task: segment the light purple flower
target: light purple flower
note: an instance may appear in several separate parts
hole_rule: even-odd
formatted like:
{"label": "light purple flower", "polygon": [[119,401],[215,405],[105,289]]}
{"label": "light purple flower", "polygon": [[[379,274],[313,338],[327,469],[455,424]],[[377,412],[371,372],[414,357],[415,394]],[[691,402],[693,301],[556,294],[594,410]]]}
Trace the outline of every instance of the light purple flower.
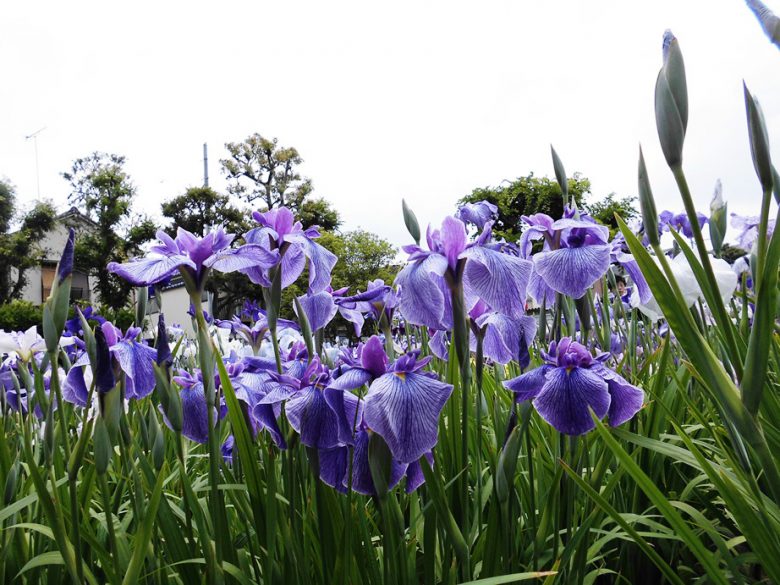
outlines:
{"label": "light purple flower", "polygon": [[518,377],[504,382],[504,386],[515,393],[517,401],[533,400],[533,405],[542,418],[561,433],[572,435],[583,435],[596,427],[590,415],[591,409],[598,418],[608,415],[610,426],[618,426],[631,419],[642,408],[644,393],[604,365],[610,354],[604,353],[594,358],[586,348],[568,337],[564,337],[558,344],[551,342],[548,354],[544,354],[545,364]]}
{"label": "light purple flower", "polygon": [[530,253],[533,240],[544,238],[543,250],[532,255],[534,271],[542,283],[532,277],[531,287],[537,302],[551,301],[549,289],[576,298],[582,297],[590,286],[605,274],[609,266],[611,247],[608,243],[609,231],[607,227],[596,223],[583,213],[578,220],[573,210],[566,208],[565,217],[556,221],[544,214],[522,217],[528,226],[521,237],[520,244],[521,253],[527,257]]}
{"label": "light purple flower", "polygon": [[395,459],[402,463],[412,463],[433,449],[438,439],[438,423],[441,412],[453,390],[453,386],[439,381],[435,375],[421,371],[431,358],[417,361],[418,352],[411,352],[398,358],[389,372],[374,380],[365,399],[364,419],[370,429],[382,436]]}
{"label": "light purple flower", "polygon": [[469,223],[475,225],[479,231],[482,231],[487,222],[494,220],[498,217],[498,210],[497,206],[487,201],[482,201],[475,203],[467,203],[461,206],[455,214],[455,217],[465,223]]}
{"label": "light purple flower", "polygon": [[323,290],[331,283],[331,271],[337,260],[335,255],[313,240],[321,236],[316,225],[304,230],[301,223],[295,220],[293,213],[289,209],[282,207],[263,212],[253,212],[253,218],[262,226],[252,230],[244,236],[247,243],[259,246],[268,251],[278,251],[282,260],[271,265],[258,265],[242,269],[254,283],[270,288],[271,282],[270,269],[278,264],[281,268],[281,287],[285,288],[297,280],[306,265],[306,259],[309,259],[309,293],[314,294]]}
{"label": "light purple flower", "polygon": [[178,271],[186,274],[185,283],[189,280],[198,290],[202,290],[209,269],[227,273],[259,266],[272,266],[278,262],[278,253],[260,246],[250,244],[234,249],[229,248],[235,236],[225,233],[221,227],[201,238],[179,227],[175,240],[161,230],[156,233],[161,244],[152,247],[149,253],[144,258],[121,264],[113,262],[108,265],[108,270],[120,276],[136,286],[144,286],[162,282]]}

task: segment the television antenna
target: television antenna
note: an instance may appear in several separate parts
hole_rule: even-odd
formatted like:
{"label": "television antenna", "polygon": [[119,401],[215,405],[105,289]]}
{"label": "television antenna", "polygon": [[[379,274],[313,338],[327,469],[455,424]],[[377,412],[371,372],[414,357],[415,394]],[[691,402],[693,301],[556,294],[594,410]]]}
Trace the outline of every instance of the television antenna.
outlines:
{"label": "television antenna", "polygon": [[34,132],[29,135],[25,136],[25,140],[33,139],[35,154],[36,173],[37,187],[37,191],[38,199],[40,199],[40,186],[39,163],[38,152],[37,139],[38,135],[46,129],[45,126]]}

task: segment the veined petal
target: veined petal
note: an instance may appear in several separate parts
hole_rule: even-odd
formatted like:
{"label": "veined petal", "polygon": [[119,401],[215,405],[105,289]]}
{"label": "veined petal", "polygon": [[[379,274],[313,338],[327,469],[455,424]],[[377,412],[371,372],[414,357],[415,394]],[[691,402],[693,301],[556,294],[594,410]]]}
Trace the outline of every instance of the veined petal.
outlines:
{"label": "veined petal", "polygon": [[556,250],[538,253],[533,257],[535,270],[548,286],[556,291],[574,298],[581,298],[590,286],[605,274],[609,267],[611,246],[607,245],[594,245],[571,248],[563,248]]}
{"label": "veined petal", "polygon": [[339,446],[338,419],[336,415],[327,403],[321,391],[310,386],[302,389],[286,402],[285,409],[290,425],[299,433],[302,444],[319,449],[329,449]]}
{"label": "veined petal", "polygon": [[545,421],[561,433],[571,435],[581,435],[596,427],[588,409],[592,409],[598,418],[602,418],[607,414],[611,400],[606,381],[599,377],[596,373],[585,368],[576,367],[570,368],[554,367],[547,372],[545,384],[532,403]]}
{"label": "veined petal", "polygon": [[[200,443],[206,443],[208,439],[208,412],[204,388],[202,383],[198,383],[190,388],[182,388],[181,392],[182,406],[182,434],[191,440]],[[214,418],[216,422],[216,411]]]}
{"label": "veined petal", "polygon": [[472,290],[478,297],[485,301],[496,311],[512,316],[519,316],[523,314],[526,300],[528,283],[531,273],[531,261],[474,245],[463,254],[468,260],[465,271],[465,278],[466,286]]}
{"label": "veined petal", "polygon": [[[527,349],[532,345],[537,329],[537,322],[535,318],[525,315],[518,318],[512,318],[500,313],[489,313],[481,316],[476,320],[479,327],[487,325],[483,346],[483,352],[485,356],[498,363],[505,364],[513,360],[517,361],[523,348]],[[472,337],[472,351],[476,351],[476,339]],[[520,338],[523,338],[524,344],[521,349]]]}
{"label": "veined petal", "polygon": [[153,284],[163,281],[177,271],[180,266],[187,266],[196,271],[195,263],[188,257],[183,255],[172,255],[168,256],[156,255],[151,255],[141,259],[121,264],[114,262],[109,263],[107,267],[108,271],[114,273],[136,286],[144,286]]}
{"label": "veined petal", "polygon": [[347,479],[346,476],[348,472],[348,461],[349,449],[346,447],[338,447],[331,449],[318,449],[319,475],[320,479],[326,484],[343,493],[347,491],[345,485]]}
{"label": "veined petal", "polygon": [[326,291],[322,291],[317,293],[313,294],[299,296],[298,299],[309,322],[312,332],[315,332],[325,327],[333,318],[337,312],[337,308],[330,293]]}
{"label": "veined petal", "polygon": [[[371,473],[369,460],[368,456],[370,435],[368,431],[361,429],[356,433],[353,460],[353,478],[352,489],[356,492],[365,495],[376,495],[376,491]],[[393,459],[391,465],[390,479],[388,483],[388,488],[392,489],[398,484],[406,471],[407,466]],[[344,481],[348,482],[349,478],[347,476]]]}
{"label": "veined petal", "polygon": [[300,234],[288,237],[288,241],[297,243],[301,248],[303,252],[309,259],[309,292],[313,294],[323,290],[331,283],[331,272],[337,261],[337,257],[330,251],[310,239],[303,234]]}
{"label": "veined petal", "polygon": [[336,379],[329,383],[328,388],[340,391],[347,391],[356,389],[370,382],[373,378],[372,374],[367,370],[356,366],[345,371]]}
{"label": "veined petal", "polygon": [[401,287],[399,309],[408,322],[419,325],[423,325],[439,330],[445,320],[445,296],[449,296],[442,276],[447,269],[447,261],[442,255],[432,254],[423,259],[405,266],[394,280]]}
{"label": "veined petal", "polygon": [[127,398],[143,398],[151,392],[155,385],[154,371],[152,364],[156,362],[156,350],[140,343],[127,341],[121,341],[109,349],[119,363],[120,367],[125,373],[127,377]]}
{"label": "veined petal", "polygon": [[410,373],[390,373],[379,378],[373,382],[365,399],[365,420],[369,427],[383,437],[394,457],[401,463],[411,463],[434,448],[438,438],[438,422],[441,411],[452,392],[453,386],[420,374]]}
{"label": "veined petal", "polygon": [[272,404],[257,403],[251,410],[251,414],[255,421],[268,431],[276,445],[281,449],[286,449],[287,445],[277,420],[277,414],[274,409],[280,403]]}
{"label": "veined petal", "polygon": [[363,417],[364,402],[359,401],[358,397],[348,391],[344,391],[331,388],[327,388],[323,392],[326,401],[332,411],[336,414],[338,421],[338,430],[339,442],[344,445],[350,445],[354,443],[353,437],[356,429],[362,423]]}
{"label": "veined petal", "polygon": [[522,402],[536,397],[545,385],[547,375],[554,367],[547,365],[543,365],[514,378],[503,382],[504,387],[515,393],[517,402]]}
{"label": "veined petal", "polygon": [[253,267],[268,268],[275,265],[279,261],[278,253],[274,251],[270,251],[258,245],[245,245],[235,249],[229,249],[223,250],[207,258],[202,265],[221,272],[228,273]]}
{"label": "veined petal", "polygon": [[62,386],[63,400],[82,407],[87,407],[88,392],[88,388],[91,383],[92,373],[90,368],[85,368],[89,363],[89,358],[86,352],[74,362],[69,371]]}
{"label": "veined petal", "polygon": [[534,268],[529,279],[528,290],[529,296],[539,305],[545,304],[546,307],[551,308],[555,300],[555,291],[540,277],[535,268]]}
{"label": "veined petal", "polygon": [[608,411],[609,423],[613,427],[621,425],[631,419],[642,407],[644,400],[644,392],[639,388],[631,384],[617,373],[611,370],[602,364],[596,363],[591,369],[601,376],[607,381],[608,391],[611,397],[610,407]]}

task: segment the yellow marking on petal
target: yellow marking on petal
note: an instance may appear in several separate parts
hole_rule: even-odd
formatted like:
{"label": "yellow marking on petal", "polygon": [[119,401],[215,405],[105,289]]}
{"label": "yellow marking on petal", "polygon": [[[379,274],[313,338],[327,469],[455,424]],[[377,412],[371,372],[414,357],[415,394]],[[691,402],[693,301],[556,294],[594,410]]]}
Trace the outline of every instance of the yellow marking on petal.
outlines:
{"label": "yellow marking on petal", "polygon": [[400,379],[405,381],[406,377],[406,373],[404,372],[396,372],[395,375],[400,378]]}

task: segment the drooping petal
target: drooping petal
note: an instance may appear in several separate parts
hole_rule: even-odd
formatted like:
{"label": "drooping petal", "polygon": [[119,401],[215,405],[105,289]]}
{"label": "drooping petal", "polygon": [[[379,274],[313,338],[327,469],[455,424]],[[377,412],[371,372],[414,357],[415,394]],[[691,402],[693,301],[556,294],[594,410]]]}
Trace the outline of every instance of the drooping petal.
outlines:
{"label": "drooping petal", "polygon": [[534,268],[530,276],[527,290],[530,297],[540,306],[544,304],[548,308],[552,307],[555,300],[555,292],[542,278]]}
{"label": "drooping petal", "polygon": [[644,400],[644,392],[639,388],[631,384],[620,375],[601,364],[597,362],[591,369],[601,376],[607,381],[608,389],[611,399],[608,415],[610,426],[616,427],[630,420],[642,407]]}
{"label": "drooping petal", "polygon": [[632,255],[622,253],[618,255],[618,260],[631,278],[637,290],[639,301],[643,304],[648,302],[652,295],[652,293],[646,280],[637,263],[634,259]]}
{"label": "drooping petal", "polygon": [[429,341],[428,346],[432,353],[438,358],[444,361],[448,361],[449,351],[449,346],[450,340],[446,331],[436,331]]}
{"label": "drooping petal", "polygon": [[339,425],[337,416],[327,403],[321,391],[313,387],[309,386],[302,389],[286,402],[285,410],[291,425],[299,434],[302,444],[319,449],[330,449],[339,445]]}
{"label": "drooping petal", "polygon": [[331,449],[318,449],[319,475],[320,479],[326,484],[343,493],[347,491],[345,486],[348,469],[348,461],[349,449],[346,447],[338,447]]}
{"label": "drooping petal", "polygon": [[330,251],[310,239],[303,234],[293,235],[287,239],[298,244],[303,252],[309,260],[309,293],[313,294],[321,291],[328,287],[331,281],[331,272],[337,261],[337,257]]}
{"label": "drooping petal", "polygon": [[406,320],[412,324],[423,325],[436,329],[444,329],[445,317],[445,297],[449,296],[444,280],[442,276],[447,269],[447,260],[441,255],[432,254],[423,259],[405,266],[398,275],[395,281],[400,287],[400,299],[399,308]]}
{"label": "drooping petal", "polygon": [[515,393],[517,402],[522,402],[536,397],[545,385],[547,374],[553,369],[550,365],[543,365],[514,378],[503,382],[504,387]]}
{"label": "drooping petal", "polygon": [[350,445],[354,443],[354,436],[356,429],[362,422],[363,418],[364,402],[360,401],[357,396],[347,391],[337,390],[332,388],[328,388],[323,391],[325,399],[331,410],[335,413],[338,420],[338,434],[339,442],[344,445]]}
{"label": "drooping petal", "polygon": [[383,343],[378,336],[372,336],[363,347],[361,355],[361,363],[364,369],[370,372],[375,379],[387,372],[388,358],[385,352]]}
{"label": "drooping petal", "polygon": [[370,382],[374,377],[367,369],[356,367],[343,371],[340,376],[329,383],[328,387],[340,391],[347,391],[356,389]]}
{"label": "drooping petal", "polygon": [[[361,429],[356,433],[353,460],[353,465],[352,488],[355,492],[365,495],[377,495],[370,468],[369,455],[369,450],[370,432]],[[388,486],[390,490],[399,483],[406,470],[407,466],[393,459]],[[345,477],[348,483],[349,477]]]}
{"label": "drooping petal", "polygon": [[566,248],[538,253],[533,256],[535,270],[548,286],[556,291],[574,298],[581,298],[590,286],[605,274],[609,267],[611,246],[607,245],[594,245],[578,247]]}
{"label": "drooping petal", "polygon": [[[206,443],[208,439],[208,411],[203,383],[198,383],[190,388],[181,388],[182,412],[182,434],[190,440],[200,443]],[[216,411],[213,418],[216,422]]]}
{"label": "drooping petal", "polygon": [[318,331],[326,326],[333,318],[337,312],[337,308],[330,293],[326,291],[322,291],[314,294],[298,296],[298,299],[308,320],[312,332]]}
{"label": "drooping petal", "polygon": [[452,385],[446,384],[421,374],[411,373],[389,373],[375,380],[371,386],[365,400],[365,420],[368,426],[383,437],[394,457],[401,463],[411,463],[432,449],[438,440],[438,422],[440,414],[453,389]]}
{"label": "drooping petal", "polygon": [[252,409],[251,413],[256,422],[260,424],[263,428],[267,430],[275,444],[281,449],[286,449],[287,445],[282,432],[278,424],[277,415],[275,408],[279,403],[273,404],[269,404],[257,403]]}
{"label": "drooping petal", "polygon": [[160,282],[166,279],[176,272],[180,266],[187,266],[195,270],[195,264],[189,257],[182,255],[171,255],[167,256],[157,255],[150,255],[145,258],[121,264],[114,262],[109,263],[107,267],[108,271],[114,273],[136,286],[146,286]]}
{"label": "drooping petal", "polygon": [[449,266],[452,270],[456,269],[457,263],[460,255],[466,249],[467,239],[467,233],[465,225],[461,220],[451,216],[447,216],[443,221],[440,233],[442,247]]}
{"label": "drooping petal", "polygon": [[471,289],[475,296],[485,301],[495,310],[510,316],[518,316],[523,315],[526,301],[528,283],[531,273],[531,262],[521,258],[479,246],[474,246],[463,254],[468,260],[465,271],[465,279],[466,287]]}
{"label": "drooping petal", "polygon": [[[483,352],[486,357],[498,363],[505,364],[513,360],[518,360],[522,352],[532,345],[537,329],[537,323],[535,318],[525,315],[518,318],[513,318],[497,313],[488,313],[479,317],[476,322],[481,327],[487,325],[483,346]],[[476,339],[472,336],[471,343],[472,351],[476,351]],[[523,342],[522,348],[520,341],[522,336]]]}
{"label": "drooping petal", "polygon": [[92,373],[90,368],[85,368],[89,363],[89,355],[85,352],[73,363],[68,373],[62,386],[63,400],[82,407],[87,407],[88,392],[88,388],[91,383]]}
{"label": "drooping petal", "polygon": [[154,371],[152,364],[156,362],[157,351],[141,343],[126,341],[121,341],[109,349],[119,363],[121,369],[125,372],[127,379],[127,397],[139,399],[146,397],[153,389],[155,385]]}
{"label": "drooping petal", "polygon": [[597,417],[602,418],[607,414],[611,401],[606,381],[589,369],[576,367],[566,368],[551,368],[546,374],[546,383],[533,401],[534,406],[544,420],[561,433],[571,435],[581,435],[595,428],[589,409],[592,409]]}
{"label": "drooping petal", "polygon": [[[425,481],[424,475],[421,467],[420,460],[418,460],[409,464],[406,470],[406,481],[405,490],[407,494],[414,493]],[[431,467],[433,467],[434,461],[432,451],[424,455]]]}

